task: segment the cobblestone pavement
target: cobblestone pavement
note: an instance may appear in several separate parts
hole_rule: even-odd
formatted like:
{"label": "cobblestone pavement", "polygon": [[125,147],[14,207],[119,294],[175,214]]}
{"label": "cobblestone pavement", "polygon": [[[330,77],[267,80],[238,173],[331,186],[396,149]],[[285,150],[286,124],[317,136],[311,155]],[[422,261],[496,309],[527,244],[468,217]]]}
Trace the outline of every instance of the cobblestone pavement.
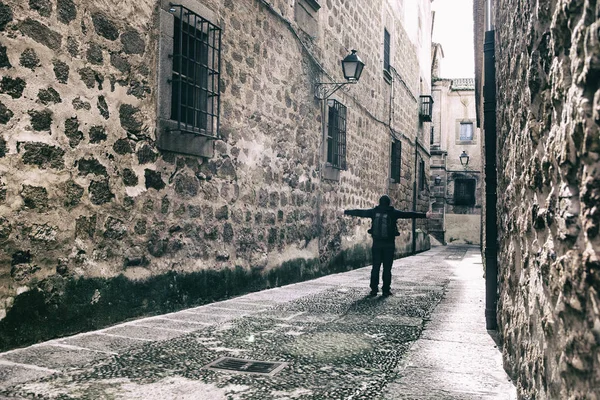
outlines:
{"label": "cobblestone pavement", "polygon": [[[226,301],[169,314],[132,321],[102,330],[55,340],[0,354],[0,398],[75,399],[178,399],[185,400],[350,399],[513,399],[515,391],[502,369],[501,355],[484,328],[482,266],[477,247],[436,247],[430,251],[395,261],[393,273],[393,297],[368,297],[369,267],[310,281],[250,294]],[[243,363],[246,372],[210,369],[206,366],[222,357],[283,363],[281,371],[268,375],[259,373],[262,364]]]}

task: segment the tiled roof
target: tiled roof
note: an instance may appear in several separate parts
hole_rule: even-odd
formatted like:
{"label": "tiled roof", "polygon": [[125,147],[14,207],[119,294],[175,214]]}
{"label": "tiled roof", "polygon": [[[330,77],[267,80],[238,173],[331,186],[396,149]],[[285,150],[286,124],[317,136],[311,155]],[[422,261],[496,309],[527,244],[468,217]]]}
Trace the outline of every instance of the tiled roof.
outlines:
{"label": "tiled roof", "polygon": [[454,90],[474,90],[475,88],[475,83],[474,78],[460,78],[458,79],[452,79],[451,88],[449,89]]}

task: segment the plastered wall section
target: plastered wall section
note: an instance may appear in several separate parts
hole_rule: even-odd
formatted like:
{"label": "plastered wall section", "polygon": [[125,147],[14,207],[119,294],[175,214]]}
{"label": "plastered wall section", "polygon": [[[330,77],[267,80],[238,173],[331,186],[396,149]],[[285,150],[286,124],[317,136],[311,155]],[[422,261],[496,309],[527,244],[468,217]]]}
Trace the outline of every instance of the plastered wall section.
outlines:
{"label": "plastered wall section", "polygon": [[504,343],[503,350],[506,368],[516,376],[519,394],[522,398],[551,399],[600,399],[600,240],[599,236],[600,164],[600,138],[598,128],[600,117],[598,16],[599,10],[595,2],[579,1],[533,2],[502,0],[496,6],[496,46],[498,146],[499,290],[498,319]]}

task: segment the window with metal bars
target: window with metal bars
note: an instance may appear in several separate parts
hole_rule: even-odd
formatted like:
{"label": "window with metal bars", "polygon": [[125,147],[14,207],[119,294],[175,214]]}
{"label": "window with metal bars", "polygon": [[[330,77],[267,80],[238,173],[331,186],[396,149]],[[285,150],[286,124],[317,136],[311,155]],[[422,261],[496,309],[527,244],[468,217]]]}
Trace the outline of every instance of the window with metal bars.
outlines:
{"label": "window with metal bars", "polygon": [[389,32],[385,29],[384,30],[384,42],[383,67],[385,71],[390,72],[390,36]]}
{"label": "window with metal bars", "polygon": [[472,179],[456,179],[454,183],[454,205],[475,206],[475,196],[476,180]]}
{"label": "window with metal bars", "polygon": [[331,167],[342,170],[346,170],[346,107],[342,104],[335,100],[329,100],[328,103],[329,108],[328,117],[327,146],[327,162]]}
{"label": "window with metal bars", "polygon": [[391,150],[391,179],[396,183],[400,183],[401,169],[401,149],[402,149],[400,140],[394,139],[392,143]]}
{"label": "window with metal bars", "polygon": [[173,70],[171,80],[172,89],[171,108],[171,120],[176,121],[178,125],[178,130],[211,137],[218,137],[220,105],[220,63],[221,29],[192,11],[181,5],[171,5],[171,11],[174,15],[173,50],[172,58],[173,64]]}

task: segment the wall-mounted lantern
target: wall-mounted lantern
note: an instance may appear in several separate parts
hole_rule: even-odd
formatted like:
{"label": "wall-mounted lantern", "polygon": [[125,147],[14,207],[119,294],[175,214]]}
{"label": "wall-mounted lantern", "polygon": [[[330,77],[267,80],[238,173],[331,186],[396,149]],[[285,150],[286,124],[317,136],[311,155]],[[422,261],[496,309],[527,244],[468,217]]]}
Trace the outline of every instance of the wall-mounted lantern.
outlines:
{"label": "wall-mounted lantern", "polygon": [[462,153],[459,158],[462,166],[463,166],[466,168],[469,162],[470,157],[463,149]]}
{"label": "wall-mounted lantern", "polygon": [[[348,81],[344,82],[320,82],[316,83],[316,92],[315,96],[320,100],[324,100],[328,98],[344,85],[357,83],[361,75],[365,65],[356,53],[356,50],[352,50],[350,55],[348,55],[341,61],[344,78]],[[326,87],[329,85],[335,86],[328,93]]]}
{"label": "wall-mounted lantern", "polygon": [[438,175],[436,175],[434,179],[435,186],[436,185],[440,185],[441,183],[441,177]]}

